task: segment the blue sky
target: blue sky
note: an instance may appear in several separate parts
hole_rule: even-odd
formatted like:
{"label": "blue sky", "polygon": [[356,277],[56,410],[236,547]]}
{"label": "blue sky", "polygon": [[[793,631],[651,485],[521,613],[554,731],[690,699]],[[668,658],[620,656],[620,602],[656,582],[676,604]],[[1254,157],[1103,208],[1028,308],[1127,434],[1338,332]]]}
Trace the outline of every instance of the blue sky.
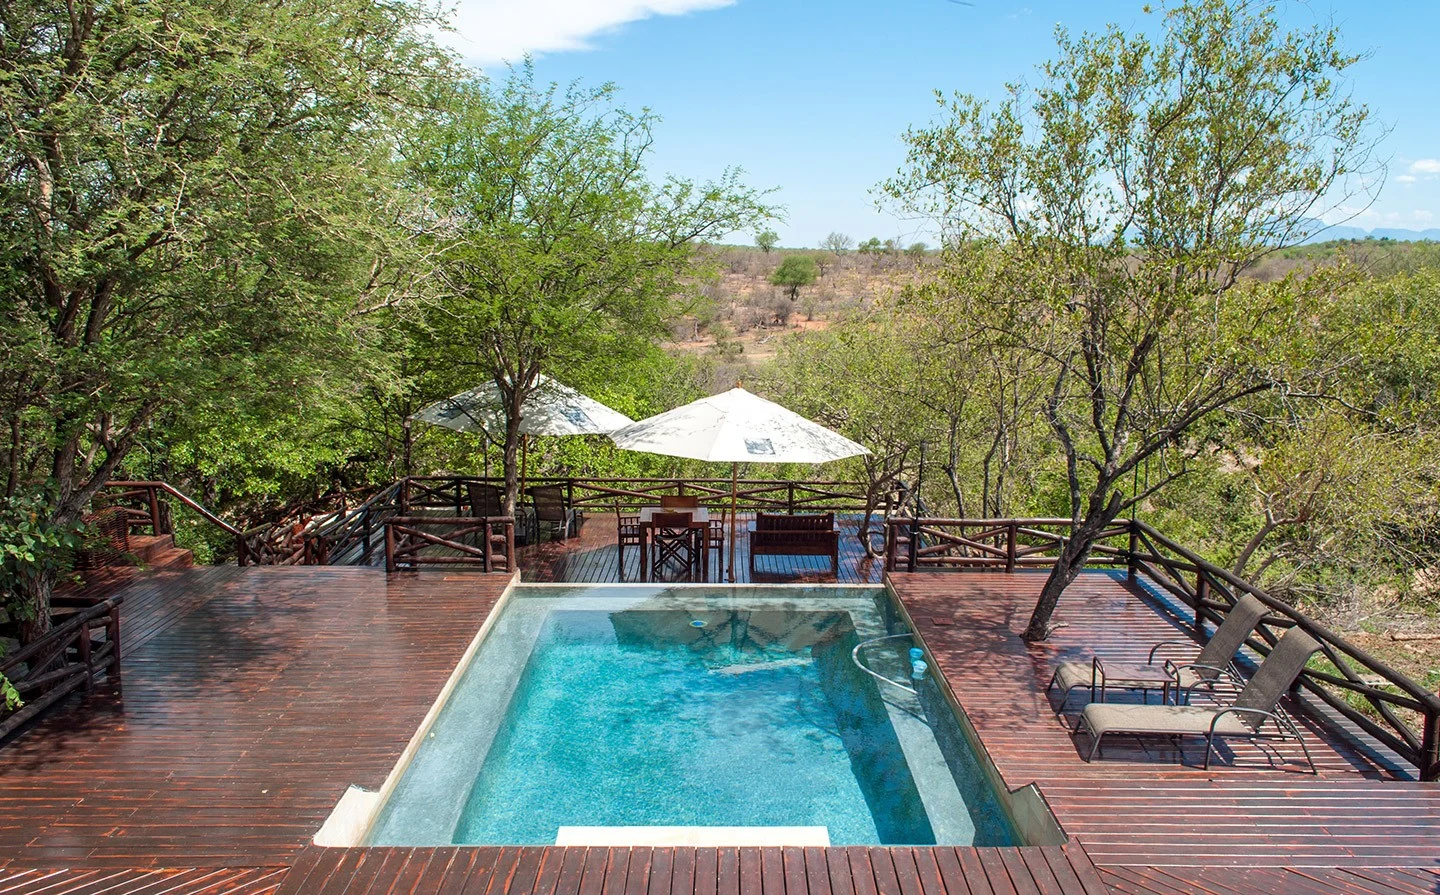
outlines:
{"label": "blue sky", "polygon": [[[785,246],[812,246],[833,230],[861,239],[871,236],[925,239],[924,225],[876,209],[872,189],[903,163],[902,132],[935,117],[934,89],[998,97],[1007,81],[1029,77],[1054,51],[1053,27],[1059,22],[1076,31],[1099,29],[1109,22],[1137,28],[1153,28],[1157,16],[1142,13],[1143,0],[973,0],[973,7],[945,0],[833,0],[824,4],[797,0],[458,0],[452,44],[466,58],[494,73],[501,61],[532,53],[541,79],[618,84],[626,107],[649,107],[664,119],[657,131],[653,170],[705,180],[731,164],[743,167],[752,186],[779,187],[775,199],[786,208],[785,220],[774,225]],[[1281,17],[1298,26],[1334,18],[1349,49],[1373,54],[1354,68],[1351,87],[1389,133],[1379,147],[1389,171],[1377,202],[1349,223],[1363,227],[1440,228],[1440,93],[1434,86],[1434,36],[1440,33],[1440,3],[1390,0],[1280,0]]]}

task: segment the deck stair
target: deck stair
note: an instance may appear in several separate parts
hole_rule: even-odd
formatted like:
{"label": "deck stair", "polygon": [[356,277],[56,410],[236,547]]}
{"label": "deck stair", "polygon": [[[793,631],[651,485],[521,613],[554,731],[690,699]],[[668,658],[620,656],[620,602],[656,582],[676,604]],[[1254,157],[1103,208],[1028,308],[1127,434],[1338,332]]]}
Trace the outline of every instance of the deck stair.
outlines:
{"label": "deck stair", "polygon": [[189,568],[194,566],[194,559],[192,551],[177,546],[172,534],[154,535],[143,535],[133,534],[128,537],[129,554],[133,559],[130,564],[140,565],[150,569],[168,569]]}

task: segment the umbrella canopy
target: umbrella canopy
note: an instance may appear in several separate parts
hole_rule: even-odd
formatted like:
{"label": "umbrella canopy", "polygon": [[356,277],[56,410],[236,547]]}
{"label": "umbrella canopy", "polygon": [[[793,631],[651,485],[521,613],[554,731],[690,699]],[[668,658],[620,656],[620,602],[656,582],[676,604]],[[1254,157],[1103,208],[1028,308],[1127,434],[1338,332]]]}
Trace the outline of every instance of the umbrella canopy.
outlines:
{"label": "umbrella canopy", "polygon": [[620,448],[706,461],[732,463],[729,563],[729,578],[734,581],[738,464],[742,462],[786,463],[822,463],[871,452],[867,448],[789,410],[738,387],[719,395],[711,396],[631,424],[610,433],[611,440]]}
{"label": "umbrella canopy", "polygon": [[699,460],[720,462],[821,463],[870,452],[865,447],[789,410],[738,387],[719,395],[711,396],[612,431],[609,436],[620,448]]}
{"label": "umbrella canopy", "polygon": [[[629,417],[557,381],[541,375],[536,389],[526,400],[522,408],[521,434],[562,436],[581,435],[604,435],[633,422]],[[414,414],[414,419],[463,432],[484,432],[493,437],[502,437],[506,427],[502,394],[495,382],[487,382],[477,387],[431,404]]]}

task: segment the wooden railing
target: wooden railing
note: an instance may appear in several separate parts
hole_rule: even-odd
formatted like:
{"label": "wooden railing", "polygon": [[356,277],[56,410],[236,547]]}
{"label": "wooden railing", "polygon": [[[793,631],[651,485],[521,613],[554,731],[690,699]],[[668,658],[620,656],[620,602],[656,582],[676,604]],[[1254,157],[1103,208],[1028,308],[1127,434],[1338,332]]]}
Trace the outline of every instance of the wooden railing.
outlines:
{"label": "wooden railing", "polygon": [[[515,521],[513,517],[437,516],[392,516],[384,521],[385,560],[387,572],[415,569],[424,564],[478,566],[485,572],[513,572],[515,568]],[[449,551],[444,553],[431,552],[432,547]]]}
{"label": "wooden railing", "polygon": [[0,674],[10,681],[24,702],[23,706],[8,715],[0,715],[0,739],[4,739],[52,705],[78,689],[91,689],[102,674],[114,685],[120,685],[120,608],[124,597],[116,596],[81,609],[37,640],[0,660]]}
{"label": "wooden railing", "polygon": [[238,563],[242,566],[259,562],[266,553],[263,536],[269,528],[243,532],[168,483],[157,481],[111,481],[106,483],[102,500],[125,515],[129,531],[146,531],[153,535],[174,535],[174,528],[167,497],[176,501],[193,511],[206,521],[220,528],[234,539]]}
{"label": "wooden railing", "polygon": [[1248,643],[1259,656],[1267,655],[1285,628],[1300,627],[1321,644],[1322,665],[1314,662],[1300,675],[1299,686],[1406,761],[1415,766],[1422,781],[1440,780],[1440,697],[1356,645],[1254,585],[1209,562],[1142,522],[1129,522],[1132,538],[1127,557],[1131,578],[1141,573],[1193,610],[1196,639],[1204,639],[1206,622],[1219,624],[1242,594],[1252,594],[1271,610]]}
{"label": "wooden railing", "polygon": [[382,549],[385,521],[403,512],[400,497],[404,484],[403,480],[388,486],[346,512],[333,516],[305,533],[306,549],[306,564],[333,564],[368,565],[376,551]]}
{"label": "wooden railing", "polygon": [[[569,504],[581,510],[610,511],[615,507],[634,508],[656,504],[663,495],[697,495],[702,505],[717,509],[730,507],[731,481],[727,478],[682,479],[674,478],[588,478],[540,477],[527,479],[526,487],[557,485],[565,488]],[[865,507],[866,497],[863,486],[852,482],[800,482],[780,480],[741,480],[737,489],[736,504],[740,512],[762,511],[796,513],[821,512],[861,512]],[[406,512],[415,509],[451,509],[461,513],[469,507],[467,484],[485,484],[504,487],[504,479],[454,476],[414,476],[401,481],[400,503]]]}
{"label": "wooden railing", "polygon": [[[1086,565],[1124,566],[1131,581],[1141,575],[1191,609],[1193,634],[1199,643],[1208,639],[1207,624],[1219,624],[1242,594],[1253,594],[1271,610],[1248,643],[1258,658],[1264,658],[1287,627],[1300,627],[1321,644],[1321,662],[1314,662],[1301,675],[1297,685],[1414,768],[1422,780],[1440,780],[1440,697],[1378,658],[1251,583],[1210,562],[1139,521],[1121,519],[1103,531]],[[887,571],[985,569],[1012,572],[1024,568],[1043,568],[1052,565],[1073,526],[1069,519],[991,519],[892,518],[887,523],[886,564]]]}
{"label": "wooden railing", "polygon": [[[887,571],[957,568],[1001,569],[1012,572],[1022,567],[1047,567],[1053,564],[1072,527],[1071,520],[1058,518],[1006,519],[969,519],[892,517],[887,521],[885,553]],[[1091,564],[1127,565],[1126,547],[1114,544],[1117,539],[1129,542],[1129,522],[1117,522],[1103,531],[1092,553]]]}

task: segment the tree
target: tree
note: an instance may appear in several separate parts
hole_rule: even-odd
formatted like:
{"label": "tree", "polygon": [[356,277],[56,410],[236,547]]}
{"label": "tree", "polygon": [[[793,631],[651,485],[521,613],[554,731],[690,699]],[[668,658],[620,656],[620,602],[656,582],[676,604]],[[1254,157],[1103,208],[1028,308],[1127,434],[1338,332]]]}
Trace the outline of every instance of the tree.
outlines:
{"label": "tree", "polygon": [[872,237],[858,244],[857,250],[860,254],[871,255],[877,255],[882,253],[886,247],[884,243],[879,237]]}
{"label": "tree", "polygon": [[818,270],[815,260],[807,255],[790,255],[785,257],[770,278],[770,284],[784,288],[791,302],[797,299],[800,289],[814,283],[818,275]]}
{"label": "tree", "polygon": [[914,261],[918,261],[924,258],[928,251],[928,247],[926,243],[922,241],[917,241],[908,246],[905,250],[906,255]]}
{"label": "tree", "polygon": [[821,241],[820,248],[827,250],[838,256],[842,256],[854,247],[854,240],[846,234],[834,230]]}
{"label": "tree", "polygon": [[[388,226],[408,203],[394,199],[391,136],[415,110],[410,85],[446,75],[447,66],[424,33],[430,21],[417,5],[356,0],[279,6],[254,1],[177,0],[159,11],[147,4],[19,0],[0,6],[0,170],[0,202],[7,211],[0,223],[0,318],[6,350],[0,357],[0,408],[7,437],[5,496],[42,501],[44,530],[68,530],[159,415],[216,406],[262,392],[281,398],[349,352],[348,323],[355,312],[389,297]],[[48,630],[56,567],[46,563],[21,575],[22,637],[30,640]]]}
{"label": "tree", "polygon": [[518,496],[520,428],[523,405],[537,387],[541,373],[551,373],[582,390],[623,369],[627,360],[648,353],[666,333],[665,321],[687,289],[695,288],[700,243],[755,224],[770,216],[760,193],[741,185],[738,171],[726,171],[716,182],[699,184],[670,177],[657,183],[645,168],[651,149],[653,116],[631,114],[615,104],[615,87],[539,87],[528,64],[497,84],[479,80],[459,85],[445,101],[442,120],[405,149],[416,178],[434,203],[433,216],[448,225],[433,235],[445,294],[427,312],[429,369],[445,371],[452,378],[431,400],[481,379],[494,381],[503,396],[505,431],[500,439],[506,482],[505,510],[512,513]]}
{"label": "tree", "polygon": [[767,256],[778,245],[779,237],[775,231],[767,229],[756,233],[755,238],[755,243]]}
{"label": "tree", "polygon": [[1044,415],[1064,457],[1073,528],[1041,593],[1024,637],[1044,640],[1061,593],[1082,568],[1098,536],[1127,507],[1175,478],[1184,464],[1171,463],[1145,491],[1125,493],[1137,467],[1164,453],[1184,454],[1196,424],[1247,396],[1281,385],[1286,344],[1304,345],[1308,302],[1321,299],[1328,286],[1298,274],[1272,285],[1243,282],[1240,275],[1265,256],[1308,235],[1326,202],[1343,202],[1368,159],[1368,111],[1343,92],[1343,74],[1358,58],[1340,50],[1334,27],[1282,33],[1270,7],[1242,0],[1189,0],[1167,12],[1158,42],[1114,28],[1077,38],[1058,31],[1059,57],[1043,67],[1040,87],[1011,86],[1009,98],[993,106],[965,94],[940,100],[948,119],[931,128],[909,131],[907,168],[885,186],[893,198],[937,217],[950,253],[971,253],[981,236],[1000,244],[1010,294],[997,294],[982,326],[995,328],[1018,349],[1042,360],[1049,384]]}

